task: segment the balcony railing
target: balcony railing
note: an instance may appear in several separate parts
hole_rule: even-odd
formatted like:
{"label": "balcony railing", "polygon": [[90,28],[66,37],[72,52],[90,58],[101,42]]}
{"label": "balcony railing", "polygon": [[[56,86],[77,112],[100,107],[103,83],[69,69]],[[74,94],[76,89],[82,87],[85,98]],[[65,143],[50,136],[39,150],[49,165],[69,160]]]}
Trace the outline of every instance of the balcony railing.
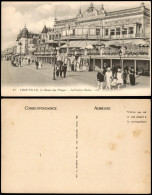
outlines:
{"label": "balcony railing", "polygon": [[[61,36],[60,40],[64,40],[73,39],[80,39],[84,40],[88,39],[92,39],[96,40],[97,39],[97,35],[88,35],[86,39],[86,35],[71,35],[69,36]],[[55,38],[55,40],[56,40],[56,39]]]}
{"label": "balcony railing", "polygon": [[[119,56],[120,49],[116,48],[107,47],[102,50],[102,55],[101,52],[99,49],[91,49],[87,50],[87,55],[90,56]],[[147,47],[135,47],[129,48],[129,47],[124,51],[125,52],[121,55],[126,57],[139,56],[148,56],[149,54],[149,48]],[[84,56],[86,52],[83,50],[70,50],[68,54],[71,55],[75,55]],[[38,55],[48,55],[50,56],[55,55],[55,52],[53,51],[38,51],[33,54]],[[62,49],[61,51],[60,49],[60,54],[64,54],[68,52],[67,51],[66,49]]]}
{"label": "balcony railing", "polygon": [[[123,34],[119,35],[106,35],[100,36],[100,39],[119,39],[132,38],[137,37],[144,38],[144,35],[142,33],[139,33],[135,34],[129,34],[121,35]],[[71,35],[69,36],[62,36],[61,35],[60,40],[78,40],[79,39],[84,40],[88,40],[90,39],[95,40],[99,40],[99,35],[88,35],[86,39],[86,35]],[[59,41],[58,39],[54,39],[58,41]]]}

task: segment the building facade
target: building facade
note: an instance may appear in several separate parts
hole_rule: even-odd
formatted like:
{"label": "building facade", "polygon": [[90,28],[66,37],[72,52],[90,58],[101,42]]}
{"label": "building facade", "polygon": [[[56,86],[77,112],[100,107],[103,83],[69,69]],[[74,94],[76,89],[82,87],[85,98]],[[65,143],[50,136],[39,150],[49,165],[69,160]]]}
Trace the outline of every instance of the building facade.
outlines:
{"label": "building facade", "polygon": [[[54,20],[54,26],[50,31],[45,25],[42,31],[43,44],[38,44],[35,54],[35,57],[45,63],[51,62],[52,54],[52,50],[54,47],[58,49],[58,55],[66,54],[79,55],[83,58],[89,57],[90,70],[95,70],[97,67],[102,68],[105,61],[111,68],[113,65],[117,65],[128,66],[135,66],[135,70],[137,66],[141,67],[143,63],[144,68],[149,69],[150,57],[149,58],[150,40],[150,10],[142,3],[137,7],[129,9],[126,9],[109,12],[105,10],[103,5],[97,10],[92,2],[86,11],[82,12],[80,8],[76,17],[69,19],[58,20],[56,17]],[[119,56],[119,49],[115,49],[108,47],[112,45],[122,45],[126,47],[126,52],[123,56]],[[82,48],[86,48],[92,45],[102,45],[102,43],[105,47],[103,53],[101,47],[93,49],[88,53],[87,48],[85,51],[81,51]],[[143,45],[143,47],[139,47],[139,45]]]}
{"label": "building facade", "polygon": [[64,40],[77,40],[81,39],[95,40],[99,39],[105,41],[116,40],[125,39],[123,40],[138,39],[145,39],[143,40],[149,39],[150,33],[150,16],[149,9],[146,8],[143,3],[138,7],[130,9],[121,10],[109,12],[106,12],[102,4],[101,7],[98,11],[94,6],[92,2],[88,9],[82,13],[81,8],[76,17],[71,19],[65,20],[55,20],[54,29],[52,36],[52,40],[59,40],[57,39]]}
{"label": "building facade", "polygon": [[27,28],[26,29],[26,25],[20,32],[17,37],[16,43],[17,49],[17,53],[20,54],[18,53],[24,54],[28,54],[28,53],[33,51],[34,53],[35,48],[35,44],[40,43],[41,38],[40,35],[41,34],[33,33],[29,32]]}

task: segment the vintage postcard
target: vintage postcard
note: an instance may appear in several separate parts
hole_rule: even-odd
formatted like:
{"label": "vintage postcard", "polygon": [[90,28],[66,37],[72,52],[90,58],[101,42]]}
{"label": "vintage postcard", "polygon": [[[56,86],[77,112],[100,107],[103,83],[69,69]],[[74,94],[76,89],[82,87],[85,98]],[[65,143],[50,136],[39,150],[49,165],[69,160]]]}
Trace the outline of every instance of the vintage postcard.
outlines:
{"label": "vintage postcard", "polygon": [[83,2],[79,1],[32,1],[2,1],[2,24],[1,28],[2,36],[1,66],[2,72],[2,96],[151,96],[151,89],[151,26],[151,1],[127,1],[97,1],[92,2],[88,1]]}
{"label": "vintage postcard", "polygon": [[146,194],[150,194],[151,190],[151,156],[150,139],[151,135],[150,130],[150,112],[151,104],[150,100],[144,99],[136,99],[132,100],[124,99],[56,99],[3,99],[2,104],[2,169],[1,183],[3,193],[93,193]]}

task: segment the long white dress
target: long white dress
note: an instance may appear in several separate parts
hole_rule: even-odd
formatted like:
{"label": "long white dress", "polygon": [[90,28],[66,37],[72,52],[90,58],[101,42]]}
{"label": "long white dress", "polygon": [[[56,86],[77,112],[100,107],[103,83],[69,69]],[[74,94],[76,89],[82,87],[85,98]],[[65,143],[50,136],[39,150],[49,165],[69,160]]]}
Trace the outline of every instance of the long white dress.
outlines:
{"label": "long white dress", "polygon": [[110,89],[111,89],[111,85],[112,79],[111,81],[112,74],[111,70],[110,72],[107,71],[105,75],[106,77],[106,87]]}
{"label": "long white dress", "polygon": [[117,75],[117,83],[119,84],[123,84],[123,81],[122,72],[118,72]]}

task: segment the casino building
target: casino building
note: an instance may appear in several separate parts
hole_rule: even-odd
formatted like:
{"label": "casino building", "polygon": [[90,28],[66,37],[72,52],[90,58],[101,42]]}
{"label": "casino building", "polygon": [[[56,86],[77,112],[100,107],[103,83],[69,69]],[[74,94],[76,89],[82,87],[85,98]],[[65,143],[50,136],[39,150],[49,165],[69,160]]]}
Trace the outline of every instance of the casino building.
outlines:
{"label": "casino building", "polygon": [[92,2],[86,11],[82,11],[80,8],[75,18],[59,20],[55,17],[54,22],[54,26],[51,30],[45,26],[42,31],[41,35],[41,39],[43,35],[43,43],[41,40],[41,44],[37,44],[35,55],[35,57],[41,60],[45,63],[50,63],[53,56],[53,50],[54,48],[58,49],[57,54],[70,56],[75,55],[81,56],[81,58],[89,58],[90,70],[95,70],[97,67],[102,68],[104,61],[111,67],[115,64],[117,65],[121,62],[122,66],[131,64],[135,66],[144,66],[145,69],[149,70],[150,52],[150,10],[142,3],[137,7],[129,9],[126,9],[108,12],[105,9],[103,5],[97,10]]}

